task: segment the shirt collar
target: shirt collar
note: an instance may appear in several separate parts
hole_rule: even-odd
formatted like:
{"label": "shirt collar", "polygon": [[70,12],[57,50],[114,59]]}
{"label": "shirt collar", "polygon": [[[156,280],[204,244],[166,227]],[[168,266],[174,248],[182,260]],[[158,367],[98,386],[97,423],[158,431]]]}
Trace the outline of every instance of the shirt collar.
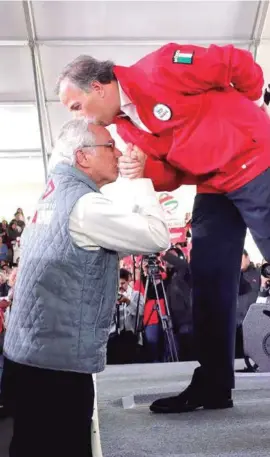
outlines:
{"label": "shirt collar", "polygon": [[121,86],[119,82],[118,83],[119,92],[120,98],[120,103],[121,109],[127,106],[127,105],[131,105],[132,103],[128,96],[126,95]]}

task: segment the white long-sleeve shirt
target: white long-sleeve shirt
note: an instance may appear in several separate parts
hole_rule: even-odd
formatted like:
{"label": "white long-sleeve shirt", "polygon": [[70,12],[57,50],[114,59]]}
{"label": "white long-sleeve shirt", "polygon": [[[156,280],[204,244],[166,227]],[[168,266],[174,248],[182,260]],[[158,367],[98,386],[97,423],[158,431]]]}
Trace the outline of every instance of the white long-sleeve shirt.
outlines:
{"label": "white long-sleeve shirt", "polygon": [[119,92],[120,98],[120,103],[121,111],[127,115],[136,126],[140,129],[145,131],[149,133],[152,133],[143,123],[140,118],[138,114],[136,106],[132,103],[128,96],[126,95],[121,86],[119,82],[118,83]]}
{"label": "white long-sleeve shirt", "polygon": [[[147,179],[141,179],[133,180],[123,179],[106,187],[101,193],[89,193],[80,198],[71,212],[69,224],[70,233],[73,240],[78,246],[88,250],[95,250],[101,247],[119,252],[124,252],[128,254],[144,254],[163,251],[169,247],[170,239],[163,211],[155,193],[151,180]],[[123,196],[128,196],[129,204],[125,203]]]}

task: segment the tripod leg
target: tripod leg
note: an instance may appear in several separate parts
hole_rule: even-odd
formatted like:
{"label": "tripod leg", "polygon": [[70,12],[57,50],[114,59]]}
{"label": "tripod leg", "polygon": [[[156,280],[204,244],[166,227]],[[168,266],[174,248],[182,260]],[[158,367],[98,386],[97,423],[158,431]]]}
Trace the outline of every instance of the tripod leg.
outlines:
{"label": "tripod leg", "polygon": [[176,347],[175,340],[173,332],[171,328],[167,328],[165,332],[168,344],[170,356],[170,360],[168,361],[175,362],[179,361],[178,356],[177,348]]}
{"label": "tripod leg", "polygon": [[170,338],[169,334],[166,330],[165,334],[166,338],[165,339],[165,352],[166,354],[168,348],[168,353],[166,355],[167,362],[174,362],[174,354],[173,349]]}
{"label": "tripod leg", "polygon": [[171,330],[172,345],[173,349],[174,357],[174,361],[178,362],[179,361],[177,348],[175,340],[175,336],[172,329]]}
{"label": "tripod leg", "polygon": [[166,351],[166,344],[169,351],[170,357],[170,361],[175,362],[173,361],[178,361],[177,351],[175,346],[174,337],[172,330],[171,319],[167,303],[167,299],[165,290],[163,282],[161,281],[163,292],[165,304],[166,315],[162,315],[161,308],[160,300],[157,287],[156,280],[157,279],[153,278],[153,283],[155,291],[157,303],[157,309],[158,315],[162,325],[163,335],[164,333],[165,349]]}

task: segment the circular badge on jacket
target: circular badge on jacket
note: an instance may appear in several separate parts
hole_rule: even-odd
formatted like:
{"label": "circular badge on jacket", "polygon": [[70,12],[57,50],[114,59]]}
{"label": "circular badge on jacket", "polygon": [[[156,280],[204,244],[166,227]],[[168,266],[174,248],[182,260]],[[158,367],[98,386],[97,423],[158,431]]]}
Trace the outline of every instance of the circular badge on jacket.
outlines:
{"label": "circular badge on jacket", "polygon": [[161,121],[166,121],[170,120],[172,116],[172,112],[170,108],[167,105],[158,103],[160,104],[156,104],[153,109],[153,113],[156,118]]}

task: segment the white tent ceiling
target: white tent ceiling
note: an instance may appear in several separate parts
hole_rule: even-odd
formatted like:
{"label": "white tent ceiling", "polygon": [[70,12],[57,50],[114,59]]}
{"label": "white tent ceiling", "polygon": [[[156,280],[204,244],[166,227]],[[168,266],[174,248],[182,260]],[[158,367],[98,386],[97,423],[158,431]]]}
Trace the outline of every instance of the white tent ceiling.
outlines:
{"label": "white tent ceiling", "polygon": [[122,65],[129,65],[147,53],[170,41],[197,43],[206,45],[212,42],[221,44],[230,43],[251,50],[256,57],[262,38],[266,47],[263,54],[266,59],[270,34],[262,36],[269,1],[242,1],[238,0],[226,1],[106,1],[94,1],[0,1],[0,60],[1,64],[0,81],[0,157],[17,157],[21,155],[48,155],[51,150],[54,138],[63,122],[69,118],[69,113],[60,105],[54,92],[55,83],[58,75],[65,64],[80,54],[90,54],[98,58],[109,58]]}

